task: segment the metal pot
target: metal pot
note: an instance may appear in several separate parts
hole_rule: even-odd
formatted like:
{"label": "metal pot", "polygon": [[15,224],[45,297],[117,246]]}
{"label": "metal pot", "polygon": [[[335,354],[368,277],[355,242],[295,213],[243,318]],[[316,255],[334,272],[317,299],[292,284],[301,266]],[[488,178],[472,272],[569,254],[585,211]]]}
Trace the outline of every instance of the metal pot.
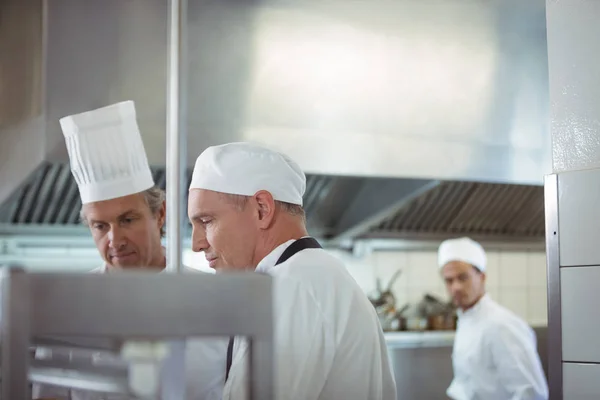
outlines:
{"label": "metal pot", "polygon": [[456,330],[456,318],[454,315],[446,314],[444,315],[433,315],[428,317],[428,325],[430,330],[438,331],[443,330]]}
{"label": "metal pot", "polygon": [[407,332],[408,331],[426,331],[428,328],[428,319],[424,317],[414,316],[409,316],[411,317],[406,317],[404,318],[406,323],[405,323]]}

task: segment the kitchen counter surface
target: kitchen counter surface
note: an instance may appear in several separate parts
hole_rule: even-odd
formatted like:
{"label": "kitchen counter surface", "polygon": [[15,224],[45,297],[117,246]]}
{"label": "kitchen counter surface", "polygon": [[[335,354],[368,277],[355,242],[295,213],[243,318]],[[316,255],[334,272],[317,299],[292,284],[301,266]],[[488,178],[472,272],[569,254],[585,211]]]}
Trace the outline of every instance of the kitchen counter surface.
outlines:
{"label": "kitchen counter surface", "polygon": [[440,347],[451,347],[453,344],[455,335],[455,331],[430,331],[418,332],[403,331],[399,332],[384,332],[385,339],[388,348],[417,348]]}

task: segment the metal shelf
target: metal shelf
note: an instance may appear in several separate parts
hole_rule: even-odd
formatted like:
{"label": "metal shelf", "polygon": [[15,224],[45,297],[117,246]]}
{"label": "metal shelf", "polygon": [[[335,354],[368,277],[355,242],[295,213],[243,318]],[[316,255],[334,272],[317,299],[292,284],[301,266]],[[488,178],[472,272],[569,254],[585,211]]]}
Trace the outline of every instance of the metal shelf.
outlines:
{"label": "metal shelf", "polygon": [[[117,365],[102,366],[70,361],[62,365],[55,360],[46,363],[39,361],[31,362],[31,347],[37,343],[72,346],[77,351],[90,351],[98,348],[113,349],[120,343],[106,339],[163,341],[167,339],[182,342],[186,337],[238,335],[248,337],[251,363],[249,399],[271,399],[273,392],[273,344],[272,277],[254,273],[204,274],[162,274],[138,272],[124,272],[116,274],[46,273],[29,273],[17,268],[9,268],[4,271],[2,286],[2,399],[27,398],[30,381],[112,392],[126,393],[127,374]],[[172,376],[160,375],[160,388],[170,387],[178,391],[185,386],[183,374]],[[175,361],[184,370],[184,353],[177,353]],[[55,338],[64,336],[70,337],[63,341]],[[170,399],[185,398],[178,394]]]}

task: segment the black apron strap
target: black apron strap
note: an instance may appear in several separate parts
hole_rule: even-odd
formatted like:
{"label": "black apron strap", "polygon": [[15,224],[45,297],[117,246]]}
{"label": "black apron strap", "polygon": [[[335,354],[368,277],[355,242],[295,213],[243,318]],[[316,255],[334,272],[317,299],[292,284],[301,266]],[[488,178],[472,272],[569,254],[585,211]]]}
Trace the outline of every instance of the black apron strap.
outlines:
{"label": "black apron strap", "polygon": [[[295,241],[289,246],[286,249],[279,258],[275,264],[278,265],[286,261],[294,255],[299,252],[306,249],[315,248],[322,248],[322,247],[317,240],[311,237],[305,237]],[[232,336],[229,341],[227,351],[227,356],[226,373],[225,382],[228,379],[232,363],[233,353],[234,337]]]}
{"label": "black apron strap", "polygon": [[318,241],[311,237],[305,237],[295,241],[289,246],[286,249],[279,258],[275,264],[278,265],[286,261],[294,255],[299,252],[306,249],[315,248],[322,248]]}
{"label": "black apron strap", "polygon": [[234,340],[234,336],[231,336],[229,340],[227,351],[227,356],[226,373],[225,382],[227,381],[231,367],[232,363],[233,351]]}

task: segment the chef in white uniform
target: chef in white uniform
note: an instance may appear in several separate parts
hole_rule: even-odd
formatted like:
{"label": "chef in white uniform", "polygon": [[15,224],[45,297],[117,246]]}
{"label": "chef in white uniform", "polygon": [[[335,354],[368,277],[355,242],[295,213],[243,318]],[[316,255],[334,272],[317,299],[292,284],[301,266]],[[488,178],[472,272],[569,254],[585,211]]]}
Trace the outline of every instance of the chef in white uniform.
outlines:
{"label": "chef in white uniform", "polygon": [[448,396],[456,400],[541,400],[549,398],[547,384],[537,351],[535,334],[525,321],[490,298],[485,292],[486,253],[480,244],[468,238],[444,240],[438,250],[439,266],[448,291],[459,310],[459,317],[453,352],[454,379],[447,391]]}
{"label": "chef in white uniform", "polygon": [[[164,270],[166,263],[164,249],[161,245],[161,238],[164,234],[165,210],[164,192],[155,186],[138,127],[134,102],[126,101],[84,113],[66,117],[60,121],[69,154],[71,169],[79,189],[82,205],[82,221],[88,225],[98,250],[105,263],[94,272],[107,273],[134,268],[152,269],[158,272]],[[224,338],[202,338],[188,340],[186,352],[186,382],[187,398],[191,400],[216,400],[221,398],[226,366],[225,359],[228,340]],[[82,400],[120,399],[121,397],[48,386],[34,385],[32,398]],[[163,365],[164,371],[169,369],[168,360]]]}
{"label": "chef in white uniform", "polygon": [[[235,270],[253,270],[274,276],[275,353],[276,389],[277,399],[326,400],[351,399],[396,400],[396,390],[383,333],[373,306],[340,261],[322,249],[316,240],[307,235],[302,203],[306,182],[304,174],[296,163],[284,155],[260,146],[247,143],[231,143],[206,149],[197,159],[189,191],[188,214],[193,226],[192,245],[194,251],[203,252],[212,267],[218,271]],[[237,336],[229,348],[228,376],[222,399],[246,399],[248,350],[247,341]]]}

